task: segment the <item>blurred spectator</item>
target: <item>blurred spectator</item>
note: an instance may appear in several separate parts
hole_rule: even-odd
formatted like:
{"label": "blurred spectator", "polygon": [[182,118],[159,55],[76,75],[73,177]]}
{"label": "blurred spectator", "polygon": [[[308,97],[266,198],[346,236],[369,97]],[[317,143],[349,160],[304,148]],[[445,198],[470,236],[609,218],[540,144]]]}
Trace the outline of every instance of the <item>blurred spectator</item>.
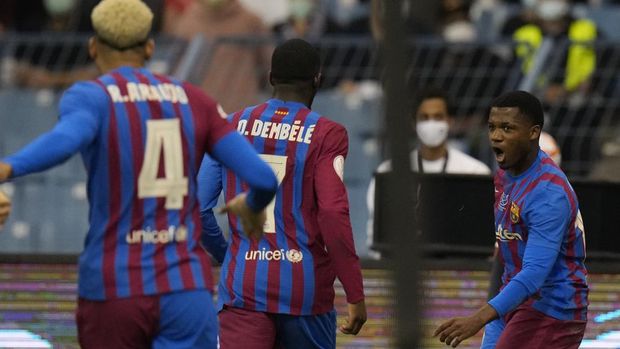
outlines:
{"label": "blurred spectator", "polygon": [[88,30],[88,26],[82,22],[81,12],[85,5],[76,0],[45,0],[41,1],[25,1],[16,3],[14,29],[21,32],[46,32],[45,39],[41,36],[39,40],[26,41],[17,45],[13,58],[16,60],[11,81],[20,86],[36,88],[63,88],[78,80],[89,79],[96,76],[96,69],[92,66],[88,57],[87,47],[83,40],[63,40],[63,37],[52,34],[67,35]]}
{"label": "blurred spectator", "polygon": [[347,34],[370,35],[370,30],[371,4],[371,0],[322,0],[322,5],[325,10],[326,23],[325,24],[325,34]]}
{"label": "blurred spectator", "polygon": [[[426,2],[411,0],[409,1],[403,1],[401,10],[406,22],[407,36],[422,34],[420,35],[430,35],[438,33],[437,20],[440,10],[441,2],[431,1]],[[384,7],[381,0],[371,0],[370,15],[370,27],[373,38],[379,43],[383,40],[384,32],[384,21],[383,17]]]}
{"label": "blurred spectator", "polygon": [[295,37],[304,38],[308,40],[317,41],[324,35],[330,33],[326,33],[327,11],[326,1],[317,0],[289,0],[289,14],[286,22],[276,28],[276,32],[286,39],[295,38]]}
{"label": "blurred spectator", "polygon": [[182,14],[169,29],[171,35],[189,40],[200,34],[206,39],[216,43],[212,48],[210,59],[202,86],[206,91],[222,104],[225,111],[238,110],[257,102],[259,87],[259,81],[263,81],[267,73],[266,63],[269,59],[270,48],[257,40],[236,42],[223,42],[217,43],[217,38],[228,37],[247,38],[269,34],[268,29],[259,18],[243,7],[238,0],[195,0]]}
{"label": "blurred spectator", "polygon": [[476,30],[469,17],[470,9],[470,1],[464,0],[442,0],[441,3],[439,16],[439,20],[441,24],[441,34],[444,39],[449,42],[470,42],[476,40]]}
{"label": "blurred spectator", "polygon": [[[14,62],[9,63],[13,76],[2,79],[24,87],[62,89],[80,80],[88,80],[97,76],[97,72],[88,55],[88,49],[85,40],[75,40],[74,33],[92,33],[90,13],[100,0],[29,0],[27,1],[16,1],[10,8],[13,21],[9,29],[19,32],[34,33],[46,33],[44,36],[18,44],[13,55]],[[154,19],[154,33],[157,29],[161,22],[161,14],[163,10],[163,0],[144,0],[156,15]]]}
{"label": "blurred spectator", "polygon": [[507,37],[511,36],[520,28],[525,25],[534,23],[536,20],[536,15],[535,8],[538,0],[520,0],[521,8],[519,12],[507,18],[502,27],[501,31],[501,35]]}
{"label": "blurred spectator", "polygon": [[12,26],[13,20],[13,16],[15,5],[16,0],[5,0],[0,2],[0,34],[8,30]]}
{"label": "blurred spectator", "polygon": [[602,157],[593,167],[589,175],[589,179],[599,181],[620,182],[620,137],[615,137],[617,138],[609,140],[603,144],[601,151]]}
{"label": "blurred spectator", "polygon": [[[548,104],[554,104],[573,94],[578,98],[588,93],[591,77],[596,67],[596,53],[591,44],[598,38],[596,23],[588,19],[574,18],[571,14],[571,4],[566,0],[538,0],[533,6],[533,18],[526,22],[528,18],[523,17],[523,24],[511,33],[513,39],[518,42],[516,53],[521,60],[523,73],[527,73],[532,68],[536,51],[541,45],[545,37],[557,42],[566,39],[571,41],[561,63],[562,69],[552,68],[539,79],[535,88],[543,88],[542,94],[544,102]],[[525,11],[529,11],[530,5]]]}
{"label": "blurred spectator", "polygon": [[253,0],[240,0],[240,3],[247,9],[260,18],[261,18],[264,24],[273,31],[277,31],[276,28],[285,24],[289,19],[292,9],[294,0],[263,0],[259,1]]}
{"label": "blurred spectator", "polygon": [[[417,134],[418,146],[411,153],[411,163],[412,171],[422,173],[491,175],[491,170],[486,164],[466,154],[449,144],[448,137],[451,123],[453,122],[450,103],[446,94],[441,90],[431,88],[421,93],[418,99],[418,104],[412,123]],[[369,212],[369,220],[367,224],[368,244],[371,245],[373,240],[374,215],[375,182],[372,178],[367,193],[367,204]],[[377,167],[377,173],[387,172],[391,170],[391,160],[386,160]]]}
{"label": "blurred spectator", "polygon": [[552,160],[559,166],[561,166],[561,161],[562,157],[561,154],[561,150],[554,137],[548,133],[543,130],[540,135],[539,142],[540,148],[551,157]]}
{"label": "blurred spectator", "polygon": [[164,6],[162,16],[162,26],[161,28],[162,32],[168,33],[171,32],[176,22],[183,14],[195,0],[164,0]]}

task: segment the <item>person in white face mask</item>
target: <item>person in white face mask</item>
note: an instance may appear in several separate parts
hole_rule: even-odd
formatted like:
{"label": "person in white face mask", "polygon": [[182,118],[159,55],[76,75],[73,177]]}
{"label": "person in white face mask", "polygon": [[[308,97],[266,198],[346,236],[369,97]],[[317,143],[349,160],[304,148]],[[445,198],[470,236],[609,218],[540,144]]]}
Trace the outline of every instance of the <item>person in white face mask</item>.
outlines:
{"label": "person in white face mask", "polygon": [[[411,154],[412,169],[417,172],[430,173],[475,174],[486,175],[491,173],[489,167],[480,161],[449,145],[448,135],[452,119],[449,112],[449,104],[447,96],[440,90],[430,89],[424,92],[415,114],[414,125],[418,142],[417,148]],[[389,161],[380,165],[377,171],[382,172],[389,170],[391,166]]]}
{"label": "person in white face mask", "polygon": [[[416,131],[417,147],[411,153],[410,163],[413,171],[423,173],[473,174],[478,175],[491,175],[491,170],[487,165],[456,148],[449,145],[449,132],[452,119],[450,112],[448,97],[442,90],[432,88],[420,93],[419,102],[412,121],[412,125]],[[367,193],[367,205],[369,212],[369,218],[367,224],[367,242],[370,247],[373,241],[375,182],[372,178]],[[379,173],[391,171],[391,160],[387,160],[380,164],[375,172]],[[371,257],[379,257],[377,253],[371,252]]]}

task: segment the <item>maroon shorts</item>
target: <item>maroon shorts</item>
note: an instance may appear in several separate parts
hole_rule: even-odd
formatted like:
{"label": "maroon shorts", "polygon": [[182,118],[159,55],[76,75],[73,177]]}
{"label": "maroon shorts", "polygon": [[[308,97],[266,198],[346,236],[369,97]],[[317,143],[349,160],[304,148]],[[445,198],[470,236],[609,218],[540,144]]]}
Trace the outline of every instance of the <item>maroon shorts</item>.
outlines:
{"label": "maroon shorts", "polygon": [[155,349],[188,348],[213,349],[217,348],[217,333],[218,329],[216,315],[212,300],[212,294],[206,290],[195,290],[164,294],[157,296],[143,296],[102,301],[93,301],[80,298],[78,302],[77,316],[78,339],[82,349]]}
{"label": "maroon shorts", "polygon": [[226,306],[219,312],[220,328],[220,349],[291,349],[336,349],[336,312],[332,311],[327,313],[314,315],[298,316],[283,314],[272,314]]}
{"label": "maroon shorts", "polygon": [[580,320],[559,320],[551,317],[535,309],[529,305],[522,305],[515,311],[507,315],[506,319],[506,325],[496,345],[496,349],[515,349],[519,348],[536,349],[577,349],[581,342],[585,332],[586,326],[586,321]]}

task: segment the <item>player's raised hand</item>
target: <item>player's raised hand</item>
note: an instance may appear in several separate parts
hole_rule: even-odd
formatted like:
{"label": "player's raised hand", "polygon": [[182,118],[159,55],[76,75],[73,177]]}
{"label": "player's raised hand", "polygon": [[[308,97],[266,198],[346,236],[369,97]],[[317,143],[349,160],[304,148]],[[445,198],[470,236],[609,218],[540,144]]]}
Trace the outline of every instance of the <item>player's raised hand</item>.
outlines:
{"label": "player's raised hand", "polygon": [[367,313],[365,303],[363,299],[362,301],[355,304],[348,304],[348,315],[346,320],[346,324],[340,326],[339,329],[343,334],[357,335],[366,321],[367,319]]}
{"label": "player's raised hand", "polygon": [[2,162],[0,162],[0,182],[7,181],[5,180],[9,179],[12,171],[12,169],[10,165],[6,163]]}
{"label": "player's raised hand", "polygon": [[0,229],[1,231],[3,227],[10,214],[11,210],[11,204],[10,200],[7,195],[0,191]]}
{"label": "player's raised hand", "polygon": [[244,232],[251,238],[261,239],[263,232],[263,227],[266,220],[266,215],[264,211],[254,212],[247,204],[247,193],[240,193],[226,204],[227,205],[217,210],[221,213],[232,213],[238,218],[242,225]]}

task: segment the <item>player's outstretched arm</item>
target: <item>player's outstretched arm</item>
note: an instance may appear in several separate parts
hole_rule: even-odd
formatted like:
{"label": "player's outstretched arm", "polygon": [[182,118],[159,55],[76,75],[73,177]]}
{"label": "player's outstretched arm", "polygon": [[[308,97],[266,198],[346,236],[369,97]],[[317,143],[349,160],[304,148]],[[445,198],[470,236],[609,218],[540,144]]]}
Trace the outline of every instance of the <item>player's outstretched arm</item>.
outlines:
{"label": "player's outstretched arm", "polygon": [[0,229],[1,231],[3,227],[11,212],[11,202],[8,196],[1,191],[0,192]]}
{"label": "player's outstretched arm", "polygon": [[439,340],[455,348],[463,341],[478,333],[486,324],[496,318],[498,315],[494,308],[487,304],[486,304],[470,317],[456,317],[443,322],[434,332],[433,336],[439,336]]}
{"label": "player's outstretched arm", "polygon": [[61,164],[84,147],[91,143],[97,134],[101,120],[99,116],[101,112],[101,100],[105,101],[104,97],[94,98],[106,93],[92,83],[78,83],[69,89],[63,96],[59,104],[60,115],[59,120],[52,130],[43,134],[20,150],[1,160],[11,166],[10,177],[16,177],[46,170],[54,166]]}
{"label": "player's outstretched arm", "polygon": [[367,312],[364,300],[354,304],[348,304],[348,313],[345,325],[340,325],[339,329],[343,334],[357,335],[366,321],[367,319]]}

